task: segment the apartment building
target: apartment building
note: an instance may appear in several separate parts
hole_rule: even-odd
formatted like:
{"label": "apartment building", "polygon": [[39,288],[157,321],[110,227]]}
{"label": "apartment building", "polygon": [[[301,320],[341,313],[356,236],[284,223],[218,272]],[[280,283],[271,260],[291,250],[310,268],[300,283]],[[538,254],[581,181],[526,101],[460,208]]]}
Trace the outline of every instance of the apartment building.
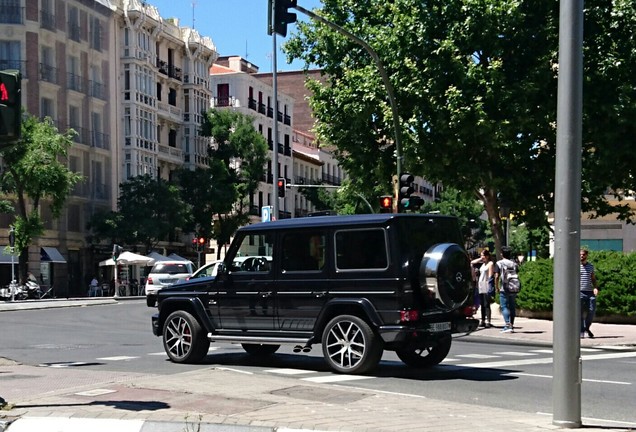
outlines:
{"label": "apartment building", "polygon": [[[260,220],[261,208],[265,206],[273,206],[273,183],[274,144],[278,147],[278,176],[285,178],[288,184],[293,184],[293,166],[292,143],[295,99],[278,91],[278,109],[276,114],[274,108],[274,95],[272,86],[256,78],[258,67],[238,56],[222,56],[217,59],[216,63],[210,70],[210,77],[213,91],[212,108],[219,109],[232,109],[252,117],[255,129],[266,138],[269,149],[269,161],[258,189],[250,198],[250,213],[255,221]],[[279,198],[279,219],[293,217],[294,193],[289,193],[283,198]],[[274,120],[278,121],[277,130],[278,136],[274,137]]]}
{"label": "apartment building", "polygon": [[[51,117],[61,132],[71,128],[77,132],[68,157],[68,168],[82,174],[85,180],[75,187],[60,218],[54,220],[46,204],[40,207],[46,231],[29,249],[29,270],[39,276],[43,285],[54,285],[58,296],[85,294],[87,283],[97,270],[96,265],[110,254],[112,245],[91,244],[87,239],[86,224],[97,210],[116,210],[119,183],[143,173],[169,180],[175,168],[206,165],[208,139],[197,136],[203,110],[208,109],[211,96],[208,70],[218,55],[210,37],[203,37],[192,29],[180,26],[176,20],[163,19],[156,8],[141,0],[0,0],[0,69],[19,69],[22,74],[22,105],[29,113],[42,118]],[[0,284],[11,279],[11,266],[0,265]],[[13,215],[0,215],[0,229],[7,229],[13,221]],[[6,265],[9,256],[0,259]]]}

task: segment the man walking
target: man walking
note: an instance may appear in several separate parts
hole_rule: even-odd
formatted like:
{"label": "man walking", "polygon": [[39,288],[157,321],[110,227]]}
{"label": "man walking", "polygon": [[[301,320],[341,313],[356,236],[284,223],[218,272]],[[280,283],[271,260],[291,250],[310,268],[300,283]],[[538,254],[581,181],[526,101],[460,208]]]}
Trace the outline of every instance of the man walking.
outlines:
{"label": "man walking", "polygon": [[495,274],[495,286],[499,292],[501,310],[505,323],[504,327],[501,331],[501,333],[514,333],[514,324],[516,313],[516,292],[510,292],[505,279],[503,278],[503,274],[508,271],[517,272],[517,264],[510,259],[511,255],[510,248],[504,247],[501,252],[503,259],[498,261],[497,262],[494,268]]}
{"label": "man walking", "polygon": [[589,338],[595,338],[590,329],[595,313],[596,307],[596,297],[598,294],[598,284],[596,279],[594,266],[587,261],[588,255],[588,251],[584,249],[580,249],[580,290],[581,312],[581,337],[584,339],[586,332]]}

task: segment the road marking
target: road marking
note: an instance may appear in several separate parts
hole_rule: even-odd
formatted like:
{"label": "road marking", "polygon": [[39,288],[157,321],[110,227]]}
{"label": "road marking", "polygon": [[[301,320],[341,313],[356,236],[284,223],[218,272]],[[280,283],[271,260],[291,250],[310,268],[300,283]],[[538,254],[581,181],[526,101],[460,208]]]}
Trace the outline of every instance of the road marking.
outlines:
{"label": "road marking", "polygon": [[[553,363],[553,358],[549,358],[514,360],[466,364],[458,365],[462,367],[481,368],[497,368],[515,366],[520,366],[538,364],[549,364]],[[636,352],[613,352],[615,353],[592,354],[580,356],[583,361],[587,361],[624,358],[636,357]]]}
{"label": "road marking", "polygon": [[297,369],[285,368],[281,368],[283,369],[274,369],[264,370],[264,372],[285,375],[295,375],[306,374],[315,373],[316,371],[305,370]]}
{"label": "road marking", "polygon": [[123,361],[137,359],[140,357],[134,356],[114,356],[112,357],[106,357],[98,358],[95,360],[108,361]]}
{"label": "road marking", "polygon": [[478,359],[482,359],[495,358],[500,357],[496,355],[474,354],[459,354],[454,357],[469,358]]}
{"label": "road marking", "polygon": [[167,356],[165,352],[166,351],[162,351],[162,352],[149,353],[146,355],[155,356]]}
{"label": "road marking", "polygon": [[219,367],[214,368],[214,369],[222,371],[227,371],[240,373],[250,375],[254,375],[254,373],[252,372],[242,370],[233,368]]}
{"label": "road marking", "polygon": [[515,357],[515,356],[519,357],[528,356],[533,356],[537,355],[536,353],[526,352],[506,351],[508,352],[496,352],[492,354],[494,354],[506,356],[511,356]]}
{"label": "road marking", "polygon": [[531,350],[530,352],[546,354],[552,354],[553,352],[553,350],[551,349],[539,349],[535,350]]}
{"label": "road marking", "polygon": [[[505,373],[505,375],[523,376],[541,378],[553,379],[553,376],[549,375],[534,374],[515,372]],[[589,382],[609,384],[626,385],[630,385],[633,384],[629,382],[615,381],[605,380],[585,379],[584,377],[583,381]]]}
{"label": "road marking", "polygon": [[108,389],[92,389],[94,390],[90,390],[82,392],[75,393],[75,395],[83,396],[87,396],[91,397],[104,395],[114,393],[116,392],[116,390]]}
{"label": "road marking", "polygon": [[445,358],[442,362],[443,363],[447,363],[460,361],[460,359],[454,358],[447,358],[449,357]]}
{"label": "road marking", "polygon": [[301,380],[306,381],[317,383],[326,383],[341,382],[358,380],[371,379],[377,377],[368,376],[346,375],[328,375],[330,376],[325,376],[305,378],[301,378]]}

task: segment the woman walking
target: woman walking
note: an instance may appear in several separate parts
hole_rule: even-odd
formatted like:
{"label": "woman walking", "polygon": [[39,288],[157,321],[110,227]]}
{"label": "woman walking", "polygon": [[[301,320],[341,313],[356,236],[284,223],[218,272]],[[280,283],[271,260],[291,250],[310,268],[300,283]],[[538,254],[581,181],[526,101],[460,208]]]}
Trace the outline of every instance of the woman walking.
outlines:
{"label": "woman walking", "polygon": [[494,265],[489,250],[485,249],[480,253],[480,258],[477,258],[470,263],[472,264],[483,263],[479,269],[478,290],[481,308],[481,318],[480,327],[491,327],[491,291],[494,291]]}

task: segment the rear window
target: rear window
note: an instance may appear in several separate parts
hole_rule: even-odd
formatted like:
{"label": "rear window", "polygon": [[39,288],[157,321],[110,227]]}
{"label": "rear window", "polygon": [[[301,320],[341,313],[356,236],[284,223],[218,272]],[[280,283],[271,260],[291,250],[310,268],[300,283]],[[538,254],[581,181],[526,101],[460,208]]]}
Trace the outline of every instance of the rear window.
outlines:
{"label": "rear window", "polygon": [[151,273],[162,273],[173,274],[190,273],[189,265],[185,264],[169,263],[158,263],[152,268]]}

